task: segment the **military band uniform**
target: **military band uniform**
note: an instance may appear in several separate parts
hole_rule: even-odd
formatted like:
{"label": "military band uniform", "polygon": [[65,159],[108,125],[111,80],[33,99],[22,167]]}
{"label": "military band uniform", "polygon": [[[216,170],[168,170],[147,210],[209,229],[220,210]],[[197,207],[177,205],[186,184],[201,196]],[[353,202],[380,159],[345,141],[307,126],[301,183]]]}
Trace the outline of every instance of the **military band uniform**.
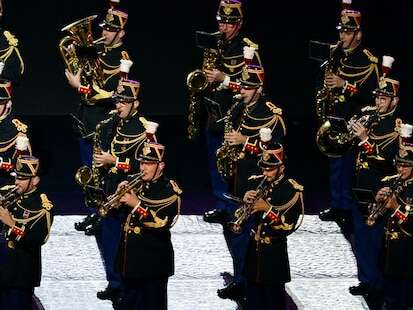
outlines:
{"label": "military band uniform", "polygon": [[20,53],[18,46],[19,40],[12,34],[8,31],[0,28],[0,63],[4,63],[4,66],[2,70],[0,70],[0,77],[11,81],[14,85],[18,85],[22,78],[24,71],[25,67],[24,62]]}
{"label": "military band uniform", "polygon": [[[245,63],[243,49],[251,43],[242,33],[236,33],[234,37],[227,39],[224,33],[218,33],[217,38],[218,55],[215,69],[217,69],[225,75],[224,81],[220,83],[212,83],[212,85],[204,95],[203,105],[206,109],[207,115],[207,125],[205,129],[205,136],[207,145],[208,165],[213,193],[216,199],[216,203],[215,208],[229,212],[232,206],[223,199],[223,194],[228,192],[228,186],[219,174],[216,163],[216,151],[222,145],[224,130],[224,122],[216,122],[225,116],[230,108],[234,103],[233,97],[238,89],[237,83],[240,78],[243,67]],[[241,2],[237,0],[226,0],[220,2],[217,15],[217,19],[218,23],[226,23],[234,25],[241,28],[243,15],[242,14]],[[261,62],[257,51],[254,56],[254,61]]]}
{"label": "military band uniform", "polygon": [[[0,309],[11,309],[32,310],[32,296],[35,287],[40,286],[41,278],[41,246],[47,242],[53,220],[53,205],[46,195],[38,189],[33,190],[22,194],[18,200],[8,209],[16,223],[13,227],[4,226],[0,236]],[[19,177],[25,173],[32,174],[24,163],[17,166],[16,172]],[[19,160],[29,158],[30,161],[32,157],[22,156]]]}
{"label": "military band uniform", "polygon": [[14,181],[10,174],[15,167],[17,157],[25,153],[27,154],[31,154],[31,149],[28,140],[28,126],[23,123],[12,115],[11,106],[11,82],[4,80],[0,80],[0,109],[3,108],[3,113],[0,117],[0,188],[7,184],[13,183]]}
{"label": "military band uniform", "polygon": [[[180,213],[181,199],[181,190],[176,183],[162,174],[159,178],[149,181],[143,181],[136,191],[140,203],[133,208],[128,207],[128,214],[123,226],[123,230],[117,260],[117,269],[122,277],[124,288],[124,295],[121,310],[156,310],[167,309],[167,290],[168,278],[174,274],[174,251],[172,246],[170,229],[175,223]],[[146,152],[144,147],[141,160],[153,161],[159,154],[154,156],[154,148]]]}
{"label": "military band uniform", "polygon": [[[358,156],[356,170],[356,178],[355,187],[367,190],[371,190],[374,194],[381,186],[381,180],[387,176],[394,174],[395,170],[393,160],[398,148],[398,132],[395,131],[395,124],[396,114],[394,110],[380,116],[377,125],[370,131],[368,143],[371,145],[361,150]],[[356,259],[358,272],[358,276],[360,283],[368,284],[369,288],[377,291],[383,289],[383,283],[382,274],[380,270],[379,261],[380,254],[382,249],[384,224],[382,220],[378,221],[371,227],[366,224],[366,208],[359,205],[357,208],[353,208],[352,213],[353,222],[354,244],[353,248]]]}
{"label": "military band uniform", "polygon": [[[377,88],[379,76],[378,63],[378,58],[365,48],[359,42],[358,46],[341,49],[341,56],[339,58],[337,71],[334,73],[346,83],[340,88],[334,88],[333,90],[336,103],[333,104],[333,112],[328,113],[332,116],[343,118],[348,121],[354,115],[359,113],[361,108],[370,104],[372,98],[371,94]],[[338,158],[329,158],[330,176],[330,189],[331,203],[330,208],[336,212],[344,211],[351,212],[354,206],[352,195],[352,180],[354,176],[355,159],[355,155],[354,151],[350,151]],[[340,22],[337,28],[340,31],[353,33],[353,37],[352,42],[356,40],[356,36],[361,32],[361,13],[357,11],[344,9],[341,13]]]}
{"label": "military band uniform", "polygon": [[413,288],[413,269],[410,263],[413,259],[413,227],[412,216],[413,188],[413,179],[408,179],[403,184],[403,191],[397,196],[398,208],[385,221],[385,227],[383,263],[383,272],[385,281],[384,286],[385,305],[387,310],[404,309],[410,309],[413,305],[413,300],[411,292]]}
{"label": "military band uniform", "polygon": [[[117,161],[111,166],[106,168],[106,172],[103,179],[103,188],[107,196],[115,193],[117,187],[120,182],[126,180],[127,176],[140,172],[138,158],[145,142],[148,138],[145,129],[146,120],[135,110],[131,115],[123,119],[116,115],[109,118],[107,122],[103,125],[101,146],[103,150],[107,150]],[[114,262],[121,235],[121,226],[122,220],[121,216],[117,210],[112,210],[108,215],[102,218],[96,238],[97,243],[105,266],[106,276],[109,283],[107,288],[114,289],[121,289],[121,284],[120,276],[114,269]],[[137,92],[139,89],[139,83],[131,80],[122,80],[118,83],[123,87],[119,87],[115,95],[115,100],[121,100],[121,98],[137,99]]]}
{"label": "military band uniform", "polygon": [[[251,238],[247,251],[245,267],[245,274],[247,282],[246,291],[246,309],[266,309],[270,310],[279,309],[286,309],[285,298],[285,283],[291,282],[290,270],[287,247],[287,236],[295,231],[298,227],[299,216],[304,214],[303,191],[303,187],[294,180],[287,178],[282,171],[275,180],[265,181],[262,187],[266,190],[263,199],[270,207],[267,212],[258,212],[253,215],[254,226],[250,232]],[[260,161],[260,166],[267,168],[273,166],[274,162],[270,157],[263,156],[263,160]],[[256,190],[258,182],[262,182],[262,175],[258,178],[251,178],[248,184],[250,190]],[[270,162],[270,166],[265,164]]]}

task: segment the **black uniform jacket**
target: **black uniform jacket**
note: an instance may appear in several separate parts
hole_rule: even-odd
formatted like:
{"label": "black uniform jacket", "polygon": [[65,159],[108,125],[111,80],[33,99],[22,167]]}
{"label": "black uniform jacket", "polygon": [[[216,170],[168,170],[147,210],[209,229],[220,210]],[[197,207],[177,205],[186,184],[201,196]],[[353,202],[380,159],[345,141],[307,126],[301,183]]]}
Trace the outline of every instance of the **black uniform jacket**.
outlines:
{"label": "black uniform jacket", "polygon": [[[230,40],[225,40],[219,37],[218,42],[219,51],[218,55],[217,69],[221,71],[230,78],[230,82],[238,82],[241,76],[243,67],[245,63],[244,61],[243,48],[248,45],[244,40],[244,36],[239,33],[236,37]],[[211,103],[207,101],[205,103],[210,116],[210,125],[213,129],[222,133],[223,129],[222,123],[213,123],[218,119],[224,117],[231,106],[233,102],[233,97],[237,91],[230,89],[222,89],[214,87],[210,93],[206,94],[206,96],[218,103],[220,106],[211,105]],[[261,63],[258,52],[255,52],[254,61],[261,65]]]}
{"label": "black uniform jacket", "polygon": [[282,177],[281,179],[264,185],[267,190],[267,194],[265,200],[271,205],[271,209],[264,214],[262,212],[256,213],[255,218],[256,223],[251,233],[251,241],[248,248],[246,263],[246,278],[250,282],[267,285],[290,282],[290,271],[287,247],[287,236],[295,231],[300,213],[304,214],[303,193],[303,187],[293,180]]}
{"label": "black uniform jacket", "polygon": [[101,65],[103,69],[104,81],[104,85],[103,89],[99,88],[95,86],[90,96],[86,99],[82,98],[83,103],[80,107],[80,116],[82,121],[85,125],[88,134],[94,131],[97,124],[101,121],[106,119],[110,110],[114,109],[114,103],[111,98],[114,92],[117,88],[120,77],[120,61],[122,58],[122,52],[126,52],[123,44],[118,44],[112,47],[105,47],[103,46],[99,52],[99,57]]}
{"label": "black uniform jacket", "polygon": [[171,241],[170,229],[175,223],[180,212],[181,199],[180,195],[182,192],[173,180],[169,180],[166,176],[162,176],[156,180],[151,182],[145,182],[138,193],[141,203],[131,210],[129,208],[129,214],[123,226],[123,234],[118,252],[117,265],[118,270],[122,276],[127,281],[131,281],[143,279],[156,279],[168,277],[174,274],[174,253]]}
{"label": "black uniform jacket", "polygon": [[370,104],[372,97],[372,93],[378,86],[379,75],[378,62],[378,58],[372,54],[369,50],[360,45],[352,50],[346,51],[340,59],[336,74],[349,83],[345,89],[336,89],[335,91],[338,97],[339,101],[335,106],[335,115],[346,119],[347,120],[355,114],[358,113],[361,108]]}
{"label": "black uniform jacket", "polygon": [[[16,140],[18,136],[28,136],[28,127],[17,119],[9,115],[4,119],[0,121],[0,183],[0,187],[7,183],[8,181],[12,181],[10,174],[15,165],[17,158],[16,144]],[[28,153],[32,153],[29,145]]]}
{"label": "black uniform jacket", "polygon": [[41,278],[41,246],[47,241],[52,223],[53,219],[53,206],[45,194],[41,194],[37,189],[31,193],[25,194],[9,210],[16,222],[15,226],[24,229],[24,234],[20,236],[13,232],[12,228],[4,226],[3,231],[0,237],[0,287],[25,288],[39,287]]}
{"label": "black uniform jacket", "polygon": [[393,161],[399,147],[399,133],[397,129],[397,122],[399,122],[396,115],[396,111],[395,109],[387,113],[380,115],[378,120],[371,128],[367,142],[368,147],[360,146],[356,166],[356,187],[377,191],[381,186],[381,180],[386,176],[392,175],[396,173]]}
{"label": "black uniform jacket", "polygon": [[[386,219],[384,257],[383,255],[384,267],[384,275],[390,277],[401,279],[413,279],[413,267],[411,263],[413,260],[413,179],[402,182],[401,192],[396,195],[399,206],[399,208],[389,213]],[[390,181],[385,185],[389,186]]]}
{"label": "black uniform jacket", "polygon": [[234,110],[232,116],[233,128],[239,131],[242,135],[247,136],[247,140],[244,145],[236,146],[239,150],[240,154],[239,159],[236,164],[236,176],[233,183],[233,190],[235,195],[241,197],[247,188],[247,180],[252,175],[259,174],[260,170],[257,164],[260,157],[265,146],[260,140],[260,129],[269,127],[272,131],[272,138],[270,143],[278,142],[282,143],[286,134],[286,126],[283,119],[282,113],[282,109],[266,99],[265,97],[261,97],[255,102],[247,105],[240,103]]}
{"label": "black uniform jacket", "polygon": [[18,48],[18,39],[12,34],[8,31],[0,28],[0,62],[3,62],[5,65],[1,74],[0,77],[11,81],[13,85],[18,84],[21,80],[25,68],[24,63],[22,57]]}
{"label": "black uniform jacket", "polygon": [[147,141],[147,137],[144,125],[146,120],[136,112],[128,119],[121,119],[115,115],[108,119],[103,126],[101,142],[102,149],[107,150],[116,158],[116,164],[109,169],[105,181],[105,189],[108,195],[114,193],[118,185],[121,181],[126,180],[127,175],[139,173],[139,163],[138,159],[145,142]]}

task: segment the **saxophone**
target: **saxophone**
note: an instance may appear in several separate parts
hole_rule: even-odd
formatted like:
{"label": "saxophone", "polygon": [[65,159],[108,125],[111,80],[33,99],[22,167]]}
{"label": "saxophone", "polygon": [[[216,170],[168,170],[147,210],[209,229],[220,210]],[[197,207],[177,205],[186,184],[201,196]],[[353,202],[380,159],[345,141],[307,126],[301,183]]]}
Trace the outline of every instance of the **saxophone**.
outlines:
{"label": "saxophone", "polygon": [[227,225],[229,230],[233,232],[238,234],[242,232],[242,227],[245,223],[250,217],[252,213],[252,209],[255,203],[260,199],[266,197],[270,188],[271,182],[270,182],[265,185],[264,184],[267,179],[265,176],[262,180],[256,189],[257,194],[256,195],[254,201],[250,203],[246,203],[242,204],[239,208],[235,210],[234,216],[235,220],[227,223]]}
{"label": "saxophone", "polygon": [[[102,197],[96,193],[96,189],[101,189],[103,180],[101,165],[97,163],[93,155],[92,159],[92,163],[91,167],[85,166],[80,167],[77,171],[75,175],[75,179],[77,183],[81,186],[85,192],[85,198],[86,204],[90,207],[95,207],[101,204]],[[97,154],[101,154],[102,150],[101,143],[101,137],[103,126],[113,120],[118,116],[115,110],[110,112],[111,113],[111,117],[98,123],[95,132],[93,140],[93,149],[92,155]]]}
{"label": "saxophone", "polygon": [[[223,141],[222,146],[216,151],[217,167],[218,171],[225,180],[233,176],[235,168],[235,164],[241,155],[241,151],[238,145],[230,145],[227,141]],[[232,114],[235,108],[239,105],[241,101],[237,101],[228,111],[226,116],[220,120],[225,120],[224,132],[229,133],[233,131]]]}
{"label": "saxophone", "polygon": [[[191,72],[187,75],[186,84],[190,92],[190,102],[188,110],[188,122],[189,124],[187,130],[189,139],[192,140],[198,135],[199,131],[199,117],[202,100],[202,92],[206,90],[210,85],[207,76],[203,70],[211,70],[217,67],[217,63],[219,59],[219,55],[218,50],[210,48],[204,48],[203,55],[203,60],[202,69],[197,69]],[[217,36],[217,33],[212,34]],[[220,42],[219,38],[218,42]]]}
{"label": "saxophone", "polygon": [[[333,114],[335,104],[343,100],[341,92],[336,89],[330,89],[326,84],[324,78],[324,82],[322,88],[317,91],[316,96],[316,112],[319,119],[322,124],[327,120],[327,116]],[[324,77],[336,73],[338,69],[340,60],[343,52],[343,41],[339,41],[336,45],[330,52],[330,58],[326,63],[326,67],[324,73]]]}

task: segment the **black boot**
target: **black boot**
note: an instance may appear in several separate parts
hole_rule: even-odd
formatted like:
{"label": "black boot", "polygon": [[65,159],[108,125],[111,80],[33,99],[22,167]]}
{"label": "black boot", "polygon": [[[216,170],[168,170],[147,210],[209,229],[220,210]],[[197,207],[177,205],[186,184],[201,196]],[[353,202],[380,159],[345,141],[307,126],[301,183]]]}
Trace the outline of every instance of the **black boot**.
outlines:
{"label": "black boot", "polygon": [[101,219],[99,216],[91,225],[87,226],[87,227],[84,232],[85,232],[85,235],[90,236],[96,235],[98,232],[101,221]]}
{"label": "black boot", "polygon": [[203,220],[208,223],[215,223],[224,224],[226,221],[226,216],[225,212],[221,209],[213,209],[213,210],[205,212],[203,216]]}
{"label": "black boot", "polygon": [[348,219],[349,214],[348,213],[347,211],[335,208],[329,208],[319,213],[319,217],[321,221],[334,221],[340,224],[341,223],[345,223]]}
{"label": "black boot", "polygon": [[217,294],[220,298],[225,299],[230,299],[235,301],[242,300],[245,296],[245,290],[244,285],[236,283],[232,283],[230,284],[224,288],[220,289],[217,290]]}
{"label": "black boot", "polygon": [[361,281],[358,285],[349,287],[349,293],[355,296],[361,296],[366,295],[369,291],[369,285],[368,283],[363,283]]}
{"label": "black boot", "polygon": [[116,288],[107,287],[105,290],[97,292],[96,297],[101,300],[106,300],[117,301],[118,298],[120,293],[120,289]]}
{"label": "black boot", "polygon": [[93,223],[98,219],[98,215],[95,213],[94,213],[87,216],[81,221],[74,224],[74,228],[78,231],[85,231],[87,227],[91,225]]}

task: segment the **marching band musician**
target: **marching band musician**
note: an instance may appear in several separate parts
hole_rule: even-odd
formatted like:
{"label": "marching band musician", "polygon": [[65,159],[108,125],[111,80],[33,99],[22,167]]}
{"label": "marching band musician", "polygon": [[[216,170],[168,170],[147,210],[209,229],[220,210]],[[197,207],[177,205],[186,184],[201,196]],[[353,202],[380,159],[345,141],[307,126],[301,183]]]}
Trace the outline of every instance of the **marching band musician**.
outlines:
{"label": "marching band musician", "polygon": [[[268,100],[263,93],[264,71],[262,67],[255,65],[244,65],[240,81],[241,87],[240,93],[242,98],[241,101],[234,109],[230,119],[233,125],[233,130],[225,134],[224,139],[229,146],[238,150],[238,159],[235,159],[235,171],[231,180],[229,180],[230,188],[230,193],[237,197],[242,197],[247,188],[247,181],[250,176],[260,172],[257,163],[262,152],[268,143],[275,142],[281,142],[286,134],[286,127],[282,115],[282,109],[277,106]],[[218,295],[222,298],[231,298],[243,296],[245,278],[242,275],[245,259],[245,253],[249,238],[249,231],[248,226],[253,223],[250,221],[240,234],[234,233],[224,225],[224,233],[234,264],[234,282],[225,288],[218,291]],[[267,131],[266,138],[261,140],[262,136],[259,134]],[[211,212],[207,212],[204,217],[208,221]],[[231,216],[226,214],[226,221]],[[230,210],[232,215],[234,210]]]}
{"label": "marching band musician", "polygon": [[[377,203],[385,204],[386,208],[389,212],[385,219],[385,241],[383,257],[384,293],[385,309],[391,310],[402,309],[411,309],[413,306],[413,295],[411,294],[413,287],[413,269],[411,263],[413,259],[413,216],[412,212],[413,196],[413,144],[409,141],[405,141],[403,137],[400,141],[400,148],[395,160],[398,173],[402,182],[401,186],[394,190],[391,189],[391,184],[395,178],[388,178],[387,182],[384,187],[379,190],[376,196]],[[409,135],[411,139],[412,126],[410,126],[410,131]]]}
{"label": "marching band musician", "polygon": [[[265,310],[286,309],[285,298],[285,283],[291,281],[287,245],[287,236],[295,231],[299,227],[298,221],[300,214],[304,215],[303,187],[294,180],[286,178],[285,173],[284,151],[281,144],[269,144],[267,149],[263,152],[258,164],[262,172],[262,176],[258,178],[251,177],[248,186],[256,190],[249,190],[245,193],[243,201],[247,204],[252,204],[252,214],[254,214],[254,224],[251,233],[251,241],[248,247],[245,266],[245,273],[247,282],[246,289],[246,309],[250,310],[261,309]],[[257,188],[257,181],[263,181],[261,177],[265,177],[261,194]]]}
{"label": "marching band musician", "polygon": [[[356,165],[355,182],[355,187],[371,191],[375,194],[381,186],[381,181],[384,177],[392,175],[396,172],[393,164],[393,160],[398,150],[399,143],[398,142],[399,133],[397,128],[400,121],[397,117],[399,82],[396,80],[383,76],[380,80],[378,87],[374,92],[377,117],[371,116],[375,118],[373,125],[368,129],[359,122],[353,123],[351,127],[352,132],[358,137],[360,147]],[[359,285],[350,287],[350,293],[354,295],[364,295],[368,293],[377,301],[377,293],[381,294],[383,284],[382,275],[379,266],[379,258],[383,241],[383,221],[379,221],[370,227],[366,224],[365,213],[360,207],[352,209],[352,213],[354,234],[354,244],[353,248],[357,262]]]}
{"label": "marching band musician", "polygon": [[243,17],[241,2],[237,0],[222,0],[220,2],[216,18],[218,23],[218,28],[220,35],[218,39],[218,61],[216,69],[204,69],[208,79],[208,82],[217,87],[210,89],[205,95],[204,104],[208,114],[207,124],[205,133],[208,155],[208,165],[210,173],[211,185],[216,201],[215,209],[206,216],[208,222],[222,222],[224,214],[228,211],[228,205],[223,199],[223,194],[228,191],[228,186],[222,178],[217,169],[216,160],[216,151],[222,144],[224,132],[223,127],[223,122],[216,122],[226,115],[233,102],[233,97],[239,87],[237,82],[241,75],[245,61],[244,48],[249,57],[247,61],[257,61],[260,65],[260,59],[255,47],[249,46],[254,44],[242,35],[241,29],[242,25]]}
{"label": "marching band musician", "polygon": [[[325,72],[325,76],[324,83],[328,89],[335,94],[333,97],[336,102],[330,102],[334,109],[333,116],[343,118],[348,121],[351,117],[359,112],[361,108],[370,104],[372,91],[377,88],[379,76],[378,63],[378,59],[367,49],[362,46],[361,13],[358,11],[346,8],[341,11],[340,21],[337,27],[341,46],[338,51],[338,67],[335,72]],[[330,189],[331,201],[330,208],[323,211],[319,214],[321,220],[326,221],[342,221],[351,210],[353,205],[351,188],[354,171],[354,166],[355,156],[353,152],[349,152],[340,158],[329,158],[330,174]],[[351,0],[343,0],[345,4],[351,3]]]}
{"label": "marching band musician", "polygon": [[0,205],[0,221],[5,225],[0,237],[0,309],[18,309],[27,310],[32,309],[32,295],[35,287],[40,286],[41,276],[41,247],[48,239],[53,219],[53,205],[44,193],[40,193],[38,188],[40,180],[38,172],[39,166],[39,160],[32,156],[23,155],[17,159],[15,170],[15,188],[17,192],[16,200],[10,200],[7,209]]}
{"label": "marching band musician", "polygon": [[27,136],[28,134],[28,126],[17,119],[12,117],[12,103],[11,99],[12,87],[11,82],[0,78],[0,188],[5,185],[14,182],[10,174],[15,167],[16,161],[19,156],[24,154],[28,155],[31,154],[31,150]]}
{"label": "marching band musician", "polygon": [[[92,137],[97,124],[107,118],[109,112],[114,108],[112,96],[117,87],[122,74],[121,68],[125,67],[126,74],[132,64],[123,44],[123,40],[126,34],[125,28],[128,18],[128,14],[124,12],[111,7],[107,12],[104,20],[99,25],[102,29],[103,44],[97,45],[99,62],[103,70],[103,77],[104,85],[103,90],[96,85],[81,85],[81,76],[82,72],[80,69],[76,74],[72,74],[67,68],[65,72],[69,85],[75,89],[81,94],[88,96],[82,96],[78,111],[79,117],[84,127],[81,131],[80,146],[80,152],[82,164],[90,167],[92,162]],[[94,224],[97,218],[93,212],[81,222],[75,224],[75,228],[80,231],[87,230],[90,226],[92,231],[88,234],[93,234]]]}
{"label": "marching band musician", "polygon": [[[24,62],[21,55],[19,50],[18,45],[19,40],[12,34],[7,30],[5,30],[0,27],[0,78],[10,80],[14,85],[18,85],[21,80],[25,67]],[[3,2],[4,1],[0,0],[0,20],[4,14],[3,6]]]}
{"label": "marching band musician", "polygon": [[[110,195],[114,193],[119,183],[127,178],[128,175],[137,173],[139,170],[139,155],[144,144],[147,140],[156,140],[154,135],[157,124],[146,120],[139,114],[138,109],[140,102],[138,99],[139,95],[140,83],[133,80],[120,79],[116,92],[113,97],[116,103],[116,113],[114,117],[111,117],[102,130],[101,145],[102,149],[101,153],[94,154],[94,159],[97,165],[103,166],[107,172],[104,176],[104,189],[106,194]],[[119,213],[115,211],[110,213],[101,220],[96,238],[105,266],[106,275],[109,283],[107,288],[97,294],[99,299],[115,299],[120,291],[120,287],[121,283],[119,274],[114,271],[114,260],[119,241],[121,230],[121,219]]]}
{"label": "marching band musician", "polygon": [[[167,290],[168,278],[174,274],[174,253],[171,241],[170,229],[175,223],[180,213],[181,197],[182,191],[174,181],[167,178],[164,174],[165,163],[164,158],[165,146],[154,142],[147,142],[141,150],[139,159],[140,163],[141,181],[140,186],[130,192],[125,193],[121,199],[128,209],[128,215],[124,224],[116,265],[124,283],[124,295],[122,299],[120,309],[125,310],[156,310],[167,309]],[[118,191],[129,183],[124,181],[118,186]]]}

